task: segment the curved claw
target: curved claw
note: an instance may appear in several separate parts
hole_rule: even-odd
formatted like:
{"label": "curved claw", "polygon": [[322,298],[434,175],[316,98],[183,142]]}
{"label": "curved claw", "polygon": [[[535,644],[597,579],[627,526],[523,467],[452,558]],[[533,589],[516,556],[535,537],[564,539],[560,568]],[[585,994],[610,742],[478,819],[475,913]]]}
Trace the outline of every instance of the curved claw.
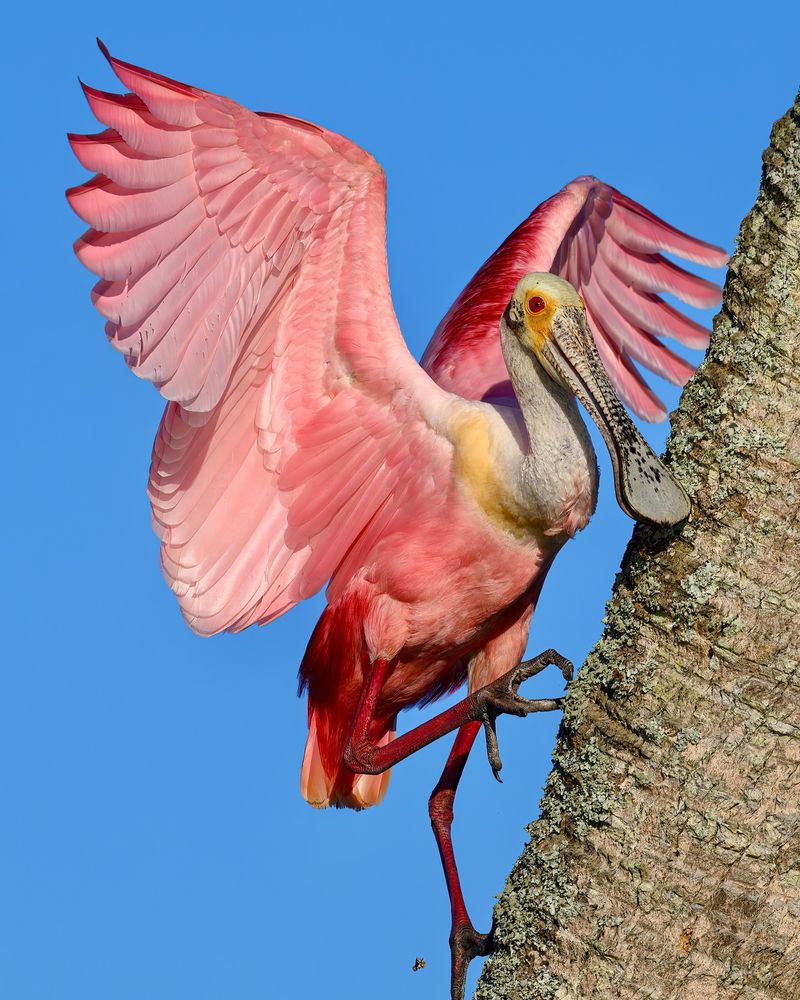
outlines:
{"label": "curved claw", "polygon": [[563,707],[563,698],[547,699],[526,699],[518,694],[520,685],[550,665],[558,666],[566,682],[571,682],[574,671],[572,663],[554,650],[549,649],[530,660],[522,662],[502,676],[474,693],[473,698],[475,708],[473,718],[482,723],[486,740],[487,756],[495,778],[501,782],[499,773],[502,767],[496,731],[496,719],[501,713],[523,717],[535,712],[552,711]]}
{"label": "curved claw", "polygon": [[550,650],[552,665],[558,666],[566,683],[569,684],[574,678],[574,666],[572,662],[559,654],[555,650]]}
{"label": "curved claw", "polygon": [[518,713],[521,716],[526,716],[531,713],[552,711],[563,709],[564,697],[548,699],[526,699],[519,697],[518,702],[519,706],[525,710]]}
{"label": "curved claw", "polygon": [[502,768],[502,763],[499,752],[499,748],[496,731],[496,717],[489,717],[483,721],[487,751],[487,756],[494,776],[497,781],[503,783],[499,773]]}
{"label": "curved claw", "polygon": [[574,677],[574,668],[573,663],[553,649],[549,649],[530,660],[521,662],[515,669],[508,673],[516,675],[512,683],[512,687],[515,692],[524,681],[534,676],[550,665],[557,666],[562,674],[566,683],[570,683]]}

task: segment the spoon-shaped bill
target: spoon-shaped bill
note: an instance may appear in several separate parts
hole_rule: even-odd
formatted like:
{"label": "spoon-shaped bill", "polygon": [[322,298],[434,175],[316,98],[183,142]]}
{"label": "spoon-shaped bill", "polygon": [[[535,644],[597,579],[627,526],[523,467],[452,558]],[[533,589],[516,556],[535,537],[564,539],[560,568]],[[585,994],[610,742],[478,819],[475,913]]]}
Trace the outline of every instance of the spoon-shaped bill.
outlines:
{"label": "spoon-shaped bill", "polygon": [[688,517],[691,509],[687,495],[640,434],[617,396],[600,359],[583,310],[577,306],[560,309],[554,321],[552,335],[546,347],[545,366],[554,369],[549,373],[555,376],[575,393],[600,430],[608,448],[614,472],[616,497],[620,506],[632,518],[658,525],[674,525]]}

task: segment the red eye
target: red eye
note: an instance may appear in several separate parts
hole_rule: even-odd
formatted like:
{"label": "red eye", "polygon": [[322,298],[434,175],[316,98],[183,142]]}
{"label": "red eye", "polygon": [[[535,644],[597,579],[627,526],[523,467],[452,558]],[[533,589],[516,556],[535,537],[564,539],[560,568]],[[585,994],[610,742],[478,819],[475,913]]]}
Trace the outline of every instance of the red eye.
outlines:
{"label": "red eye", "polygon": [[538,296],[535,296],[528,300],[528,308],[531,313],[538,313],[545,309],[545,303],[544,299]]}

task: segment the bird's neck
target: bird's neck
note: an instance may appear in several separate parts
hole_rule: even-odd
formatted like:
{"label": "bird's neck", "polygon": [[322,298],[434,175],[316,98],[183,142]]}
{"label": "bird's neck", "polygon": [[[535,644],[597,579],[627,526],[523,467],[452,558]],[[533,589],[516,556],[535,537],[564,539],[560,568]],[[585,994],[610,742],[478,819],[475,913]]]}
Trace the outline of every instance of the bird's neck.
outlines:
{"label": "bird's neck", "polygon": [[552,446],[568,431],[577,438],[588,440],[588,433],[579,412],[574,394],[554,381],[547,373],[535,357],[526,350],[503,323],[501,327],[501,343],[504,357],[526,427],[529,441],[529,454],[540,461]]}
{"label": "bird's neck", "polygon": [[506,364],[519,404],[527,432],[527,453],[522,464],[520,485],[528,503],[548,511],[550,516],[557,519],[559,506],[568,501],[574,489],[585,495],[580,503],[587,508],[584,524],[596,503],[598,476],[596,458],[588,431],[579,411],[574,394],[555,382],[502,322],[501,327],[501,343]]}

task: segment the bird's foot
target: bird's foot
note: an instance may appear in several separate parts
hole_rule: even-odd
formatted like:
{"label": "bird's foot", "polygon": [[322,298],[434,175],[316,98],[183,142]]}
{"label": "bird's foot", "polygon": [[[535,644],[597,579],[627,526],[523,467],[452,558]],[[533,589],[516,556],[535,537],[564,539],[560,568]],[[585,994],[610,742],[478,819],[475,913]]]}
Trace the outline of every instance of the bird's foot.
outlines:
{"label": "bird's foot", "polygon": [[454,926],[450,936],[451,962],[451,1000],[464,1000],[466,976],[469,964],[476,956],[485,956],[490,953],[492,944],[492,933],[484,934],[477,932],[471,923],[468,921]]}
{"label": "bird's foot", "polygon": [[484,725],[489,763],[497,780],[501,780],[499,774],[502,767],[496,732],[496,720],[499,715],[506,714],[523,717],[531,713],[556,710],[562,708],[563,698],[545,699],[527,699],[519,695],[518,690],[521,684],[552,664],[558,667],[567,683],[572,680],[574,673],[573,664],[554,650],[549,649],[530,660],[524,661],[494,681],[473,693],[473,718]]}

